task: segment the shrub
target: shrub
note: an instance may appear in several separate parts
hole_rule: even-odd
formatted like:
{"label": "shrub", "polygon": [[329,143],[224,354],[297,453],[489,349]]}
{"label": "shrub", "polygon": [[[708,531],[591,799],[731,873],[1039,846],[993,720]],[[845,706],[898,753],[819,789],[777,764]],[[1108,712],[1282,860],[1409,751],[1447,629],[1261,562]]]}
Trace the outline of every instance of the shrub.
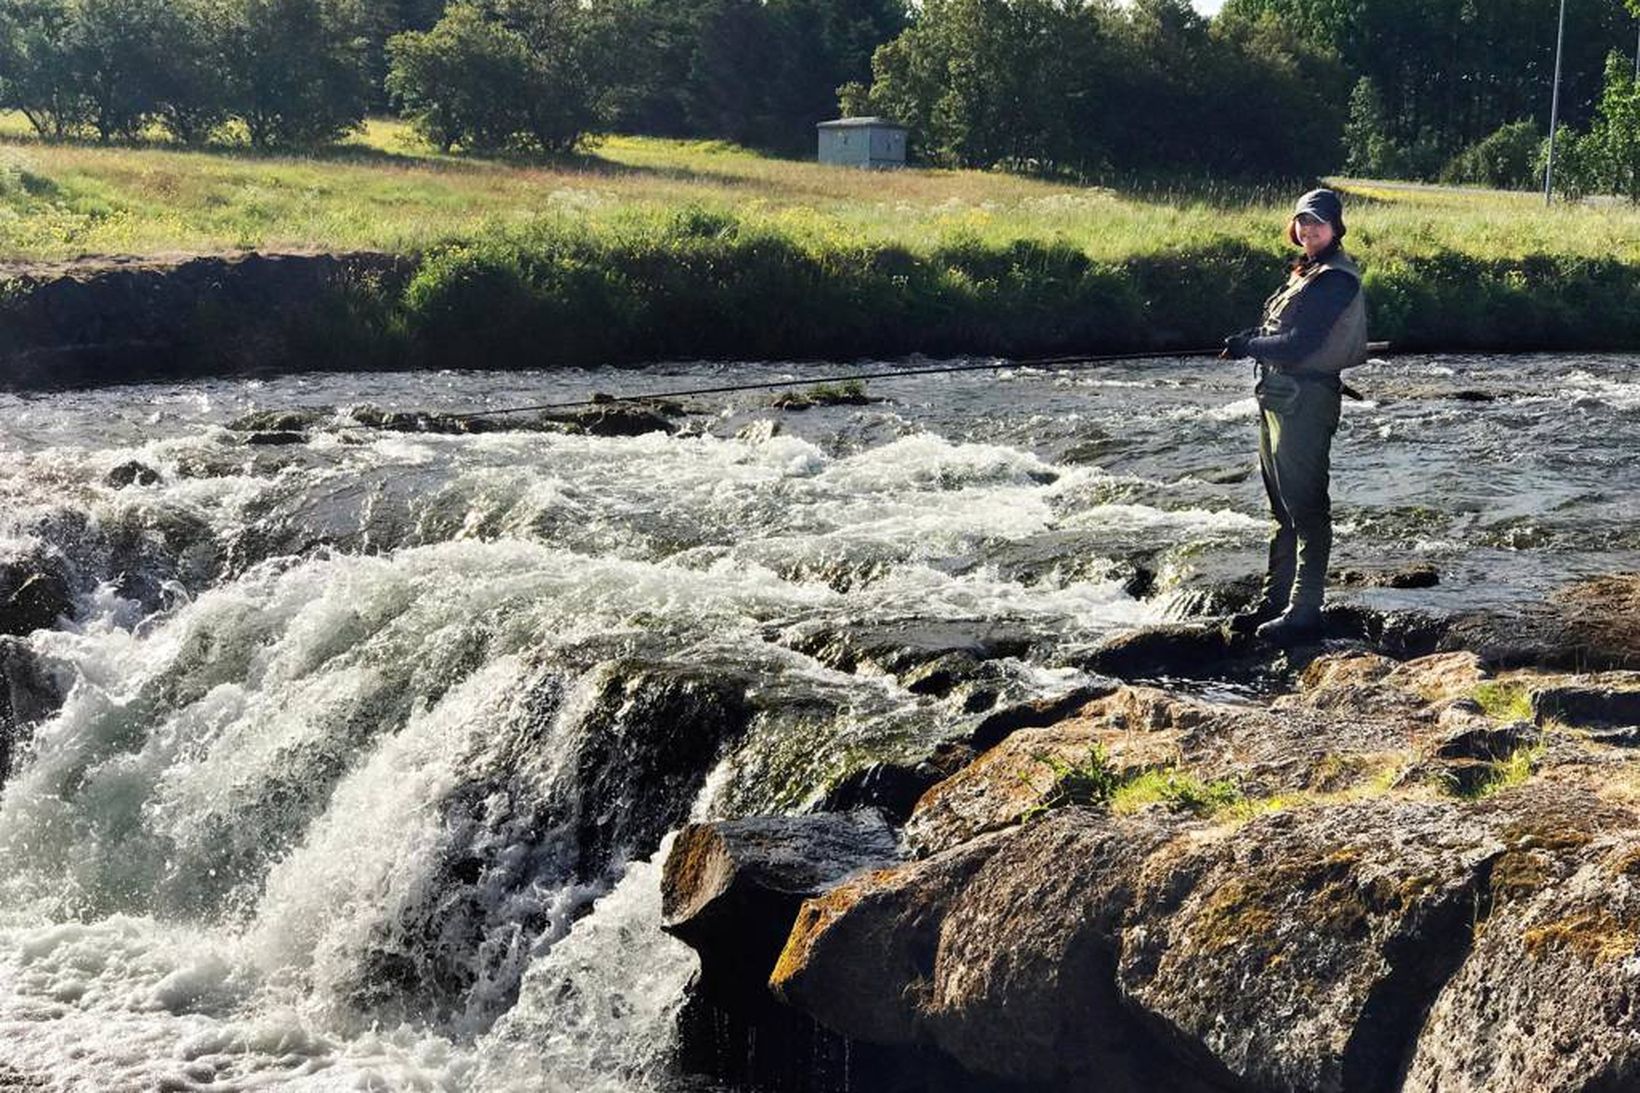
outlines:
{"label": "shrub", "polygon": [[1452,159],[1441,171],[1441,180],[1450,183],[1479,185],[1501,189],[1531,189],[1540,182],[1541,175],[1536,169],[1538,150],[1543,140],[1532,120],[1521,120],[1503,126]]}

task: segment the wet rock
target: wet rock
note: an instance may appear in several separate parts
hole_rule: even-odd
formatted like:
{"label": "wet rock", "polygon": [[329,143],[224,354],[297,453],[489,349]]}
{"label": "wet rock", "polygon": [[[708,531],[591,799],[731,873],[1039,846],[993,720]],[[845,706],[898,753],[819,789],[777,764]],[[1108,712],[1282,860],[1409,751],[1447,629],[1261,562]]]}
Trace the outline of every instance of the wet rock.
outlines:
{"label": "wet rock", "polygon": [[840,671],[855,672],[864,669],[902,677],[944,658],[942,670],[952,674],[972,669],[983,661],[1025,655],[1035,639],[1031,632],[988,620],[960,620],[940,621],[908,620],[838,627],[828,624],[798,629],[779,636],[783,644]]}
{"label": "wet rock", "polygon": [[1015,703],[991,710],[976,726],[970,739],[972,747],[982,752],[994,746],[1019,729],[1046,727],[1071,717],[1089,703],[1112,693],[1121,685],[1116,680],[1100,680],[1076,687],[1061,695]]}
{"label": "wet rock", "polygon": [[678,428],[664,408],[648,403],[617,402],[604,405],[596,405],[570,412],[543,414],[543,420],[559,423],[588,435],[603,437],[630,437],[654,432],[673,433]]}
{"label": "wet rock", "polygon": [[306,443],[309,438],[307,433],[287,431],[272,431],[270,432],[254,432],[247,435],[245,439],[245,443],[252,446],[287,446]]}
{"label": "wet rock", "polygon": [[851,772],[829,790],[818,807],[819,812],[847,812],[862,808],[878,808],[892,823],[903,824],[910,815],[918,799],[933,786],[954,775],[973,760],[976,754],[973,748],[961,743],[948,742],[938,746],[928,758],[913,764],[888,762],[875,762]]}
{"label": "wet rock", "polygon": [[1436,998],[1418,1040],[1402,1088],[1409,1093],[1607,1093],[1636,1088],[1640,1078],[1640,1037],[1636,1036],[1635,1000],[1640,982],[1640,836],[1632,814],[1575,788],[1532,786],[1495,805],[1505,851],[1491,866],[1471,951]]}
{"label": "wet rock", "polygon": [[0,634],[26,635],[36,630],[54,628],[60,619],[72,615],[72,591],[65,562],[50,552],[40,548],[0,557]]}
{"label": "wet rock", "polygon": [[1419,564],[1389,569],[1349,569],[1335,570],[1329,574],[1329,583],[1349,588],[1369,587],[1399,589],[1416,589],[1434,587],[1439,584],[1439,572],[1433,564]]}
{"label": "wet rock", "polygon": [[1454,619],[1440,642],[1443,649],[1471,649],[1491,668],[1535,667],[1560,670],[1583,671],[1640,667],[1640,574],[1619,574],[1578,582],[1561,588],[1547,603],[1530,605],[1513,614],[1487,612],[1462,615]]}
{"label": "wet rock", "polygon": [[663,929],[686,942],[702,956],[701,989],[716,998],[756,1005],[802,901],[822,893],[860,870],[890,864],[899,857],[894,829],[874,809],[848,813],[756,818],[686,826],[676,839],[665,863],[662,882]]}
{"label": "wet rock", "polygon": [[774,396],[769,403],[772,409],[798,412],[825,406],[861,406],[883,401],[879,398],[868,397],[863,383],[846,382],[837,384],[823,384],[802,390],[785,392]]}
{"label": "wet rock", "polygon": [[943,918],[956,894],[1002,843],[995,835],[928,860],[865,873],[803,904],[768,983],[781,1000],[846,1036],[871,1043],[909,1045],[918,1041],[919,1012],[931,987]]}
{"label": "wet rock", "polygon": [[1080,662],[1086,670],[1125,679],[1168,677],[1188,678],[1224,674],[1227,664],[1239,653],[1222,627],[1215,624],[1180,623],[1138,629],[1107,639]]}
{"label": "wet rock", "polygon": [[133,486],[145,486],[159,483],[162,477],[158,471],[140,461],[132,460],[120,464],[111,469],[104,479],[105,484],[117,489]]}
{"label": "wet rock", "polygon": [[61,705],[64,695],[57,683],[25,642],[13,636],[0,636],[0,786],[6,781],[18,754],[29,742],[34,726],[52,716]]}
{"label": "wet rock", "polygon": [[1180,1060],[1244,1088],[1294,1090],[1391,1090],[1410,1052],[1425,1010],[1468,950],[1476,898],[1484,889],[1488,864],[1503,850],[1488,828],[1453,805],[1385,801],[1264,816],[1225,838],[1179,843],[1148,861],[1124,931],[1118,974],[1125,995],[1165,1036]]}
{"label": "wet rock", "polygon": [[306,432],[333,418],[334,410],[328,409],[296,409],[255,411],[241,416],[227,426],[231,430],[254,433],[271,432]]}
{"label": "wet rock", "polygon": [[684,1072],[706,1074],[733,1085],[792,1090],[847,1088],[851,1068],[886,1074],[907,1060],[881,1060],[853,1049],[845,1039],[814,1024],[812,1018],[774,1003],[767,982],[802,902],[864,869],[893,862],[899,856],[892,828],[873,810],[844,814],[752,818],[684,827],[665,862],[662,882],[663,928],[689,943],[700,956],[700,969],[678,1021],[678,1064]]}
{"label": "wet rock", "polygon": [[1624,673],[1621,677],[1597,683],[1583,683],[1573,680],[1531,688],[1530,697],[1534,716],[1540,723],[1551,719],[1573,726],[1606,728],[1640,726],[1640,673]]}

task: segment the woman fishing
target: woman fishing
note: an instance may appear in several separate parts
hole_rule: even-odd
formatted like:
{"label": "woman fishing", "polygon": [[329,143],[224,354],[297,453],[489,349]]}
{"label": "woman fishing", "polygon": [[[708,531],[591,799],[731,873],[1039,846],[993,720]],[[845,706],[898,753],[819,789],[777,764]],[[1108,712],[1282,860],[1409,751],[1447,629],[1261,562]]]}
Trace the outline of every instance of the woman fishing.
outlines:
{"label": "woman fishing", "polygon": [[1267,569],[1258,601],[1229,621],[1233,632],[1256,630],[1257,637],[1283,646],[1318,635],[1332,539],[1329,487],[1331,443],[1340,419],[1343,370],[1365,361],[1367,349],[1366,315],[1359,268],[1340,246],[1345,230],[1341,198],[1331,189],[1316,189],[1301,196],[1286,231],[1290,241],[1303,249],[1284,286],[1266,301],[1261,325],[1226,338],[1224,357],[1256,359],[1258,376],[1255,392],[1260,409],[1260,467],[1275,525],[1269,541]]}

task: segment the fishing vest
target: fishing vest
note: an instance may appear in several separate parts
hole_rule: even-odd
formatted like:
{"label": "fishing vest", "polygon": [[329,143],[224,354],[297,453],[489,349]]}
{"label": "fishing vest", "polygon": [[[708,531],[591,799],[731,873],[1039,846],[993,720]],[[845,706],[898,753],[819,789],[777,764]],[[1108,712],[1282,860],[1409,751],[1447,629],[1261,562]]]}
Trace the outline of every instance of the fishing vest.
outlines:
{"label": "fishing vest", "polygon": [[1366,312],[1359,267],[1343,251],[1336,251],[1330,258],[1291,273],[1286,284],[1266,301],[1261,333],[1267,335],[1280,334],[1292,325],[1288,317],[1295,303],[1323,272],[1335,270],[1345,273],[1356,282],[1357,291],[1318,349],[1302,360],[1282,366],[1283,372],[1335,374],[1362,363],[1367,359],[1367,335]]}

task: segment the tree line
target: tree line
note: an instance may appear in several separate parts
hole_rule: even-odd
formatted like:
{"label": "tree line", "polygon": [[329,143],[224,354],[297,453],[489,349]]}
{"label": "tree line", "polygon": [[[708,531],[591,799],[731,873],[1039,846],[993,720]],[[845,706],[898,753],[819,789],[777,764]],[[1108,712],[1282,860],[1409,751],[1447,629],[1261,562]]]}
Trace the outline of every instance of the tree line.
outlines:
{"label": "tree line", "polygon": [[[1230,0],[1211,21],[1180,0],[563,0],[0,0],[0,106],[22,111],[44,138],[134,139],[158,126],[190,144],[237,132],[258,148],[308,148],[343,136],[371,110],[398,109],[442,150],[562,153],[603,131],[725,139],[786,153],[812,149],[814,122],[843,114],[882,113],[911,126],[915,154],[934,165],[1020,169],[1092,179],[1130,173],[1287,176],[1343,170],[1369,175],[1529,185],[1541,170],[1554,60],[1554,2],[1536,0]],[[1630,55],[1640,0],[1569,0],[1562,116],[1567,187],[1634,190],[1640,113]]]}

